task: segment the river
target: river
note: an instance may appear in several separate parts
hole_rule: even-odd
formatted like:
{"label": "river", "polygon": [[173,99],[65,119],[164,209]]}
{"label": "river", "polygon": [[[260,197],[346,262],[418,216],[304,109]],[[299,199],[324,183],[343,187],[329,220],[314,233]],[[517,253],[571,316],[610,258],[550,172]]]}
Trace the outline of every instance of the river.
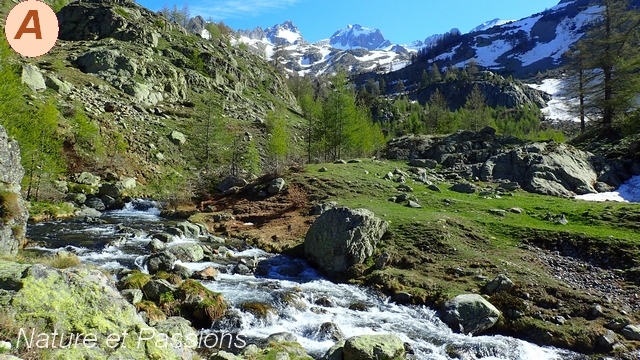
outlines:
{"label": "river", "polygon": [[[357,335],[394,333],[412,346],[417,359],[451,359],[454,353],[458,359],[511,359],[515,360],[576,359],[581,357],[565,350],[541,347],[518,339],[500,336],[482,336],[472,337],[453,333],[438,318],[434,311],[422,306],[399,306],[365,288],[344,284],[335,284],[325,279],[302,260],[267,253],[257,249],[229,249],[227,257],[238,259],[258,259],[261,263],[259,275],[241,275],[233,273],[233,265],[217,263],[182,263],[191,270],[200,270],[208,266],[215,266],[221,272],[216,281],[203,281],[204,285],[214,291],[222,293],[240,321],[228,326],[230,331],[239,332],[249,338],[265,338],[271,334],[286,331],[295,335],[302,346],[315,358],[320,357],[335,343],[321,336],[319,329],[324,322],[336,323],[346,338]],[[150,240],[149,235],[173,224],[159,216],[160,212],[153,202],[139,200],[129,204],[122,210],[105,212],[100,219],[105,223],[88,223],[80,219],[59,220],[29,225],[27,236],[39,245],[31,247],[31,251],[52,252],[63,250],[75,253],[84,263],[91,264],[110,270],[139,268],[144,271],[145,246]],[[238,310],[239,305],[247,301],[253,301],[271,304],[278,311],[263,320]],[[300,294],[299,302],[303,305],[294,307],[281,301],[282,295],[294,292]],[[116,244],[112,241],[118,238],[123,226],[134,229],[136,234]],[[363,304],[367,310],[351,309],[353,304]],[[182,237],[173,243],[199,241]]]}

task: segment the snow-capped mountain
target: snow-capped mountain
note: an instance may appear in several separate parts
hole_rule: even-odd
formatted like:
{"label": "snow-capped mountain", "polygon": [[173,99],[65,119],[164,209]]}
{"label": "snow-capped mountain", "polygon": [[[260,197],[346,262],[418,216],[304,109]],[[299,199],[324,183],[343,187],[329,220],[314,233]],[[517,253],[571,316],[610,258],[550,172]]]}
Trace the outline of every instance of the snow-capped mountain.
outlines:
{"label": "snow-capped mountain", "polygon": [[434,46],[437,42],[441,40],[447,36],[454,36],[461,35],[460,29],[454,28],[448,32],[443,34],[438,34],[432,35],[428,37],[423,40],[418,40],[403,46],[408,49],[418,50],[425,47],[430,47]]}
{"label": "snow-capped mountain", "polygon": [[288,20],[283,23],[264,29],[258,27],[252,30],[240,30],[236,32],[234,42],[245,44],[258,54],[269,60],[277,60],[288,72],[292,73],[296,72],[300,75],[317,75],[342,69],[356,73],[370,71],[383,71],[387,72],[393,69],[399,69],[409,64],[412,54],[422,45],[413,47],[392,44],[389,40],[385,39],[380,30],[369,28],[356,24],[337,31],[329,38],[313,43],[307,42],[292,21]]}
{"label": "snow-capped mountain", "polygon": [[469,33],[471,33],[483,31],[491,28],[495,26],[498,26],[510,23],[516,21],[514,20],[502,20],[498,18],[495,18],[495,19],[488,21],[485,22],[472,29]]}
{"label": "snow-capped mountain", "polygon": [[476,29],[485,28],[462,35],[431,52],[415,66],[436,63],[441,67],[452,66],[462,67],[472,59],[479,65],[490,70],[518,76],[528,76],[538,72],[556,68],[562,65],[563,57],[567,50],[583,36],[588,25],[598,18],[601,7],[593,0],[561,0],[558,5],[544,11],[519,20],[501,24],[497,21],[489,21]]}
{"label": "snow-capped mountain", "polygon": [[349,25],[344,29],[336,31],[330,38],[329,43],[333,48],[344,50],[358,48],[363,48],[369,50],[383,49],[392,45],[391,42],[385,39],[380,30],[376,29],[363,27],[358,24],[353,25]]}

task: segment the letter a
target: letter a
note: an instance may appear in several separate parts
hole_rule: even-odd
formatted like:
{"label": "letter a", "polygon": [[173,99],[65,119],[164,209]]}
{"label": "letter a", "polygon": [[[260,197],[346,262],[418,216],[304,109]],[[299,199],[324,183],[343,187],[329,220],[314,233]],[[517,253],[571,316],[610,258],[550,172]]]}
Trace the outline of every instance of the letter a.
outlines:
{"label": "letter a", "polygon": [[[41,31],[40,28],[40,24],[37,10],[29,10],[14,39],[20,39],[23,34],[28,33],[35,33],[36,39],[42,39]],[[29,28],[27,27],[32,18],[34,21],[34,28]]]}

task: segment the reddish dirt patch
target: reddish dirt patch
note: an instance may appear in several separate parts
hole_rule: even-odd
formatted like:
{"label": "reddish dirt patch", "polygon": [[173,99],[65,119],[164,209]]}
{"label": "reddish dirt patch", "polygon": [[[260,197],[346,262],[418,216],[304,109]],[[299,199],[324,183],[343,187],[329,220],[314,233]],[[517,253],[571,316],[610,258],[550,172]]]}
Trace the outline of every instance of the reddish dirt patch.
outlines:
{"label": "reddish dirt patch", "polygon": [[216,232],[233,237],[246,239],[251,243],[267,251],[280,252],[292,249],[297,245],[301,244],[308,229],[316,217],[309,215],[308,197],[300,188],[295,185],[290,184],[287,190],[279,194],[263,198],[251,194],[246,191],[228,196],[218,195],[207,202],[207,206],[211,205],[216,209],[214,214],[227,213],[232,214],[236,220],[213,222],[213,214],[207,217],[208,225]]}

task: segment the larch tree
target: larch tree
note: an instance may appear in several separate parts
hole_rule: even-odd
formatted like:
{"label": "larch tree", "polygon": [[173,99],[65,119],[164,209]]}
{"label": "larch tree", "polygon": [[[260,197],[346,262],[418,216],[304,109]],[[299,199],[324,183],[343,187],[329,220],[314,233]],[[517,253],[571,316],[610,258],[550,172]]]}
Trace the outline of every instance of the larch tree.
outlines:
{"label": "larch tree", "polygon": [[636,107],[634,100],[640,90],[640,79],[637,75],[640,70],[640,12],[631,7],[629,0],[602,0],[600,12],[594,15],[595,20],[583,39],[578,42],[575,50],[579,58],[573,62],[583,69],[583,74],[595,74],[592,79],[586,80],[583,87],[585,104],[584,109],[592,108],[597,109],[604,125],[610,127],[617,117]]}

